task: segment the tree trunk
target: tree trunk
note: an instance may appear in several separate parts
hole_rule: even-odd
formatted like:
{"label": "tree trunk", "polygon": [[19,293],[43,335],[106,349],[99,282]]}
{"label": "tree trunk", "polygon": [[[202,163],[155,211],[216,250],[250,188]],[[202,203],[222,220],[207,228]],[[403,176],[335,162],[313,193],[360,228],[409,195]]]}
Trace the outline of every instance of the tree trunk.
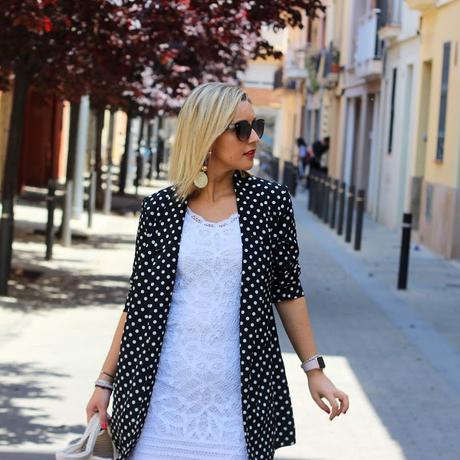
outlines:
{"label": "tree trunk", "polygon": [[7,295],[8,281],[10,274],[12,255],[12,247],[14,232],[14,200],[16,192],[18,171],[21,151],[24,127],[24,114],[29,84],[28,76],[25,71],[20,70],[16,73],[13,100],[10,122],[2,188],[2,214],[0,224],[0,295]]}
{"label": "tree trunk", "polygon": [[75,167],[76,148],[77,142],[77,138],[79,117],[80,103],[76,102],[77,103],[71,103],[70,112],[69,134],[68,145],[68,151],[66,173],[66,180],[73,180]]}
{"label": "tree trunk", "polygon": [[96,184],[96,209],[102,210],[103,204],[102,172],[102,133],[104,125],[104,109],[97,109],[96,113],[95,136],[95,162]]}
{"label": "tree trunk", "polygon": [[85,95],[80,98],[77,138],[75,153],[73,187],[73,192],[72,217],[79,219],[84,209],[84,183],[85,167],[87,159],[88,137],[90,113],[90,103],[88,95]]}
{"label": "tree trunk", "polygon": [[[69,135],[68,140],[67,165],[66,168],[66,194],[72,195],[73,182],[75,166],[76,150],[78,127],[80,103],[76,102],[77,103],[71,103],[70,110]],[[67,196],[63,203],[63,208],[61,224],[58,233],[58,237],[61,238],[64,245],[69,246],[71,242],[70,227],[70,222],[72,210],[72,197]],[[68,183],[72,183],[72,187],[70,187]]]}
{"label": "tree trunk", "polygon": [[115,111],[112,107],[110,111],[109,126],[109,130],[107,142],[106,147],[106,160],[107,164],[106,179],[106,184],[104,196],[104,202],[103,207],[104,213],[109,214],[111,210],[112,192],[112,170],[113,162],[112,158],[113,146],[114,129],[115,115]]}

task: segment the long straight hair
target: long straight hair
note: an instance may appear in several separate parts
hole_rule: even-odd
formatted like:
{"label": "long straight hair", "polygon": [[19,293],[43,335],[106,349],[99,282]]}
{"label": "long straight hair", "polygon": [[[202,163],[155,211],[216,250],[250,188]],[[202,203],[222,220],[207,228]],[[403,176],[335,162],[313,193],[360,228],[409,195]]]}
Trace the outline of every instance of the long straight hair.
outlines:
{"label": "long straight hair", "polygon": [[238,104],[242,101],[249,100],[248,96],[238,87],[213,82],[200,85],[194,89],[186,99],[178,115],[178,122],[176,134],[170,158],[168,178],[176,188],[176,194],[179,199],[184,200],[197,188],[193,183],[194,179],[201,169],[214,142],[226,129],[234,117]]}

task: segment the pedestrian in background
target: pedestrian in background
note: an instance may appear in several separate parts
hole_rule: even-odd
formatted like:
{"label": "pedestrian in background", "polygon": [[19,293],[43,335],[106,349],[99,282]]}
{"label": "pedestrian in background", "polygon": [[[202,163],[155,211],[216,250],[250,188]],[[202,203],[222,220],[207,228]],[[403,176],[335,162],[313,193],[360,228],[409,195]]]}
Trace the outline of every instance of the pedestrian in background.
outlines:
{"label": "pedestrian in background", "polygon": [[296,139],[296,143],[298,148],[298,154],[299,176],[301,180],[305,177],[307,165],[308,165],[308,161],[307,146],[304,139],[300,137]]}
{"label": "pedestrian in background", "polygon": [[329,135],[322,140],[318,140],[314,141],[308,154],[309,158],[309,172],[307,178],[307,188],[310,189],[311,179],[311,175],[316,173],[323,172],[327,175],[328,169],[326,165],[326,167],[322,166],[323,159],[323,155],[329,150],[330,140]]}
{"label": "pedestrian in background", "polygon": [[312,148],[313,156],[310,163],[310,170],[322,171],[327,173],[322,165],[322,158],[325,153],[329,150],[330,144],[330,137],[328,136],[321,140],[317,140],[312,144]]}
{"label": "pedestrian in background", "polygon": [[[332,419],[349,409],[348,396],[333,385],[324,372],[324,359],[317,353],[300,276],[299,253],[292,202],[286,186],[249,174],[264,127],[264,120],[257,118],[248,96],[238,88],[218,83],[207,83],[198,87],[189,95],[180,112],[169,172],[170,186],[153,193],[142,202],[130,288],[113,341],[87,409],[87,418],[99,411],[105,428],[110,397],[113,388],[113,410],[111,424],[113,439],[120,453],[118,460],[224,459],[239,460],[273,460],[275,448],[295,444],[295,430],[290,396],[272,306],[276,306],[291,342],[298,355],[312,398]],[[326,405],[322,398],[326,398],[332,409]]]}

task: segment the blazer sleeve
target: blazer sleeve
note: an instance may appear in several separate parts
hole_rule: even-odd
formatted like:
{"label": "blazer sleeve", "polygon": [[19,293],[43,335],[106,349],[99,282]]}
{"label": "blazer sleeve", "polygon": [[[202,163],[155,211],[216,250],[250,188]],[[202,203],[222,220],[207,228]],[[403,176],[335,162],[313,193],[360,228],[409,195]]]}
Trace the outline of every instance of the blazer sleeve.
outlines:
{"label": "blazer sleeve", "polygon": [[146,198],[144,198],[141,205],[140,213],[135,244],[135,252],[133,265],[129,283],[129,290],[126,299],[123,311],[127,313],[133,305],[137,297],[136,286],[140,286],[140,279],[139,277],[145,257],[147,240],[147,211],[145,203]]}
{"label": "blazer sleeve", "polygon": [[287,186],[282,185],[278,216],[275,227],[275,241],[273,254],[274,264],[273,275],[271,289],[271,301],[274,303],[282,301],[295,299],[304,296],[303,288],[300,279],[301,270],[299,262],[299,249],[297,239],[295,220],[291,197]]}

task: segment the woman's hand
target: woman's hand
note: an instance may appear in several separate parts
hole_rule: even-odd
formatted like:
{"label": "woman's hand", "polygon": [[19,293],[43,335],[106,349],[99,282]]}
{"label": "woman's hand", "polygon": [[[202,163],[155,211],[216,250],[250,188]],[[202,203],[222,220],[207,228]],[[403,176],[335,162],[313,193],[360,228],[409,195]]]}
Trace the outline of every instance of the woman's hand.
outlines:
{"label": "woman's hand", "polygon": [[[349,407],[349,399],[347,394],[336,388],[326,375],[319,369],[313,369],[307,372],[309,389],[313,399],[318,405],[322,409],[326,412],[331,413],[329,418],[332,422],[333,418],[341,413],[346,413]],[[323,397],[327,399],[331,406],[332,410],[322,401]],[[340,407],[336,400],[336,398],[341,402]]]}
{"label": "woman's hand", "polygon": [[109,389],[99,387],[95,387],[95,389],[88,403],[86,408],[87,422],[88,423],[94,413],[98,412],[100,416],[100,421],[102,429],[106,429],[108,421],[107,418],[107,409],[109,404],[111,393]]}

